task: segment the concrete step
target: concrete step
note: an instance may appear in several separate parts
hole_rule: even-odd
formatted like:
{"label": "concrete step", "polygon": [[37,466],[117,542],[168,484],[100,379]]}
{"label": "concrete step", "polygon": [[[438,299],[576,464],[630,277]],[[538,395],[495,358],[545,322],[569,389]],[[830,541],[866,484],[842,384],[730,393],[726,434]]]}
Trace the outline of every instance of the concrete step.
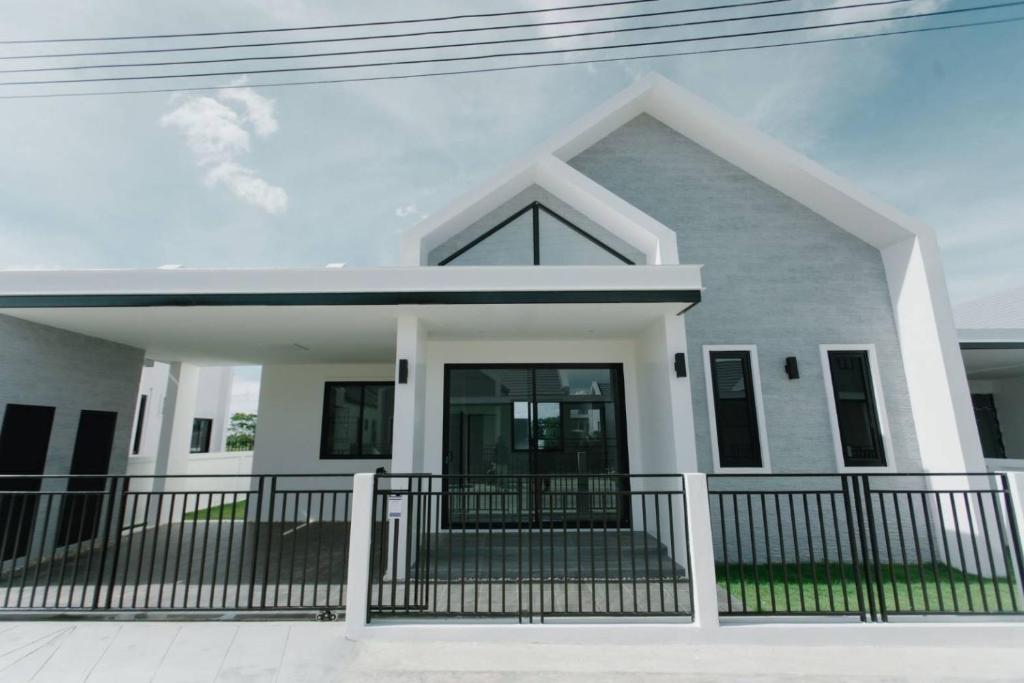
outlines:
{"label": "concrete step", "polygon": [[464,532],[435,534],[421,543],[413,569],[435,580],[550,578],[577,578],[626,579],[642,577],[668,579],[685,577],[685,571],[680,562],[672,562],[667,546],[655,537],[639,532],[546,531],[542,533]]}

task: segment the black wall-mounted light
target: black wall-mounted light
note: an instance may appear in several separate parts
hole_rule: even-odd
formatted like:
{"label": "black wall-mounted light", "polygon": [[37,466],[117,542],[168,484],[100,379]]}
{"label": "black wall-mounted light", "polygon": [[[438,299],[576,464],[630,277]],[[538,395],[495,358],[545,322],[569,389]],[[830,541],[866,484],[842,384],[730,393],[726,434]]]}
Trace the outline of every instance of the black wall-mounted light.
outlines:
{"label": "black wall-mounted light", "polygon": [[799,379],[799,372],[797,359],[794,355],[786,358],[785,363],[785,370],[787,375],[790,380]]}
{"label": "black wall-mounted light", "polygon": [[408,381],[408,359],[399,359],[398,364],[398,384],[406,384]]}
{"label": "black wall-mounted light", "polygon": [[685,353],[676,353],[674,357],[674,367],[676,376],[681,378],[687,376]]}

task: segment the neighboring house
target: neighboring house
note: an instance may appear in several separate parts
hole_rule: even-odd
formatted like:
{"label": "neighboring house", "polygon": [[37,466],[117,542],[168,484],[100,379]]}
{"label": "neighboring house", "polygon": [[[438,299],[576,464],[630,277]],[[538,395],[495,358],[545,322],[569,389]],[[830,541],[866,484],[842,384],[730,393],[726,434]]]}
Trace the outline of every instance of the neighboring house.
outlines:
{"label": "neighboring house", "polygon": [[984,455],[991,467],[1002,469],[1014,466],[1013,460],[1020,460],[1018,467],[1024,463],[1024,287],[963,303],[956,308],[956,319],[959,330],[959,337]]}
{"label": "neighboring house", "polygon": [[[233,371],[232,367],[201,367],[199,371],[198,385],[196,389],[195,406],[189,449],[191,454],[224,452],[230,418]],[[168,390],[168,383],[172,381],[169,364],[147,360],[142,371],[139,394],[132,435],[131,455],[146,458],[155,458],[159,449],[162,431],[164,403]]]}

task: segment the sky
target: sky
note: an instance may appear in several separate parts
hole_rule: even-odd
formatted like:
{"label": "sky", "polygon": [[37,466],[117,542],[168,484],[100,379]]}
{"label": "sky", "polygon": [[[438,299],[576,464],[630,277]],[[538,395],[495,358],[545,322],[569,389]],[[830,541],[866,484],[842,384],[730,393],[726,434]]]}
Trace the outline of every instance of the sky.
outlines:
{"label": "sky", "polygon": [[[397,263],[400,234],[653,69],[935,228],[940,239],[954,303],[1024,284],[1024,29],[1018,24],[769,50],[387,82],[259,88],[274,75],[205,79],[210,86],[243,85],[247,88],[199,93],[0,101],[0,269],[91,268],[320,266],[329,263],[388,265]],[[454,0],[413,3],[290,0],[152,3],[5,0],[0,39],[276,27],[551,6],[558,0]],[[920,0],[895,6],[839,12],[757,26],[771,27],[967,6],[958,0]],[[646,5],[592,10],[587,16],[699,5],[696,0],[661,0]],[[699,34],[694,28],[645,33],[650,39]],[[0,55],[22,54],[55,46],[0,46]],[[792,7],[824,7],[830,0],[791,0]],[[625,40],[599,36],[575,44],[596,45]],[[525,49],[571,45],[564,41],[528,44]],[[1013,9],[978,14],[978,19],[1012,15]],[[712,28],[728,32],[752,26],[747,22]],[[3,68],[25,67],[27,61],[4,61]],[[383,40],[341,46],[379,47]],[[527,21],[555,19],[555,15],[526,16]],[[139,41],[130,47],[155,46],[159,41]],[[744,12],[781,11],[772,5]],[[320,79],[340,72],[313,72]],[[90,44],[62,44],[80,50]]]}

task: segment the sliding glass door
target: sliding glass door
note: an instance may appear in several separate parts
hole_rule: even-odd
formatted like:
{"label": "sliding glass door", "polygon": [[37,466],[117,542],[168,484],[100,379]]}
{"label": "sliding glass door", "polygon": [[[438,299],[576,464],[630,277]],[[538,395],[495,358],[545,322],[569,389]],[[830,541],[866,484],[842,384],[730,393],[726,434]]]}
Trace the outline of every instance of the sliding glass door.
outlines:
{"label": "sliding glass door", "polygon": [[626,516],[621,494],[621,477],[609,476],[627,472],[622,393],[622,371],[620,365],[446,365],[445,445],[444,472],[451,475],[473,475],[450,479],[446,521],[458,527],[463,516],[491,520],[488,526],[565,525],[570,527],[625,523]]}

